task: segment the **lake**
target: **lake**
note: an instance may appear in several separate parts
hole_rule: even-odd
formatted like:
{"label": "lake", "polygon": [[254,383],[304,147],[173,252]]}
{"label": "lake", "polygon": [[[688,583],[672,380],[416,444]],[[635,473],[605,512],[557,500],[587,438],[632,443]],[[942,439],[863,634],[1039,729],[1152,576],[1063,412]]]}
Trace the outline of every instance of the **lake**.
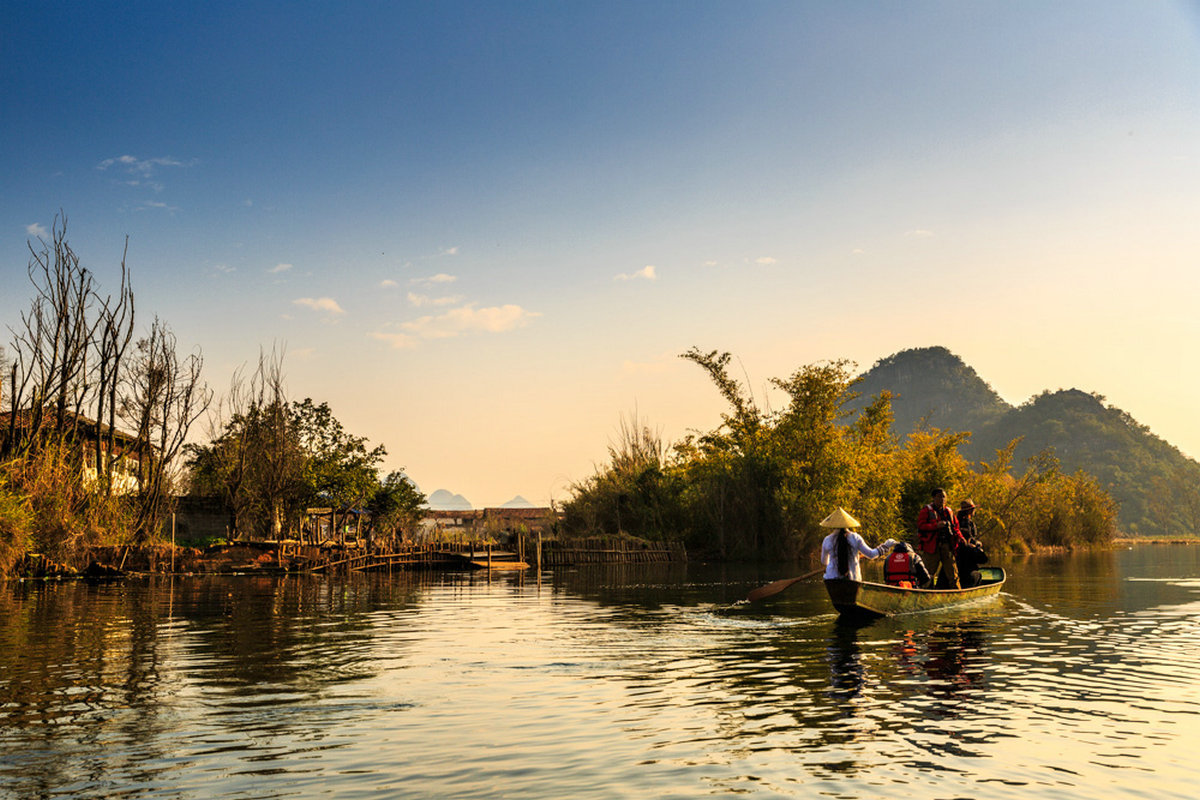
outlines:
{"label": "lake", "polygon": [[998,798],[1195,797],[1200,776],[1200,546],[1167,545],[1001,562],[1011,574],[1004,595],[972,606],[899,618],[856,628],[837,625],[819,581],[807,581],[751,608],[734,604],[750,589],[804,569],[692,564],[546,571],[540,576],[397,573],[391,575],[175,577],[104,583],[0,583],[0,798],[683,798],[734,793],[755,798]]}

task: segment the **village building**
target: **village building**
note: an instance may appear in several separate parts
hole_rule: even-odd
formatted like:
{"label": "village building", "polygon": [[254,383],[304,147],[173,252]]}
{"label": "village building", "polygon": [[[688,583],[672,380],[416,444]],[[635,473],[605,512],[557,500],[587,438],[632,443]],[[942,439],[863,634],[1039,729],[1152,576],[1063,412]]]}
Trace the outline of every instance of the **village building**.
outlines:
{"label": "village building", "polygon": [[[140,446],[136,436],[72,412],[65,412],[61,431],[77,450],[84,485],[90,489],[98,488],[100,471],[96,460],[107,469],[111,467],[113,494],[135,494],[140,486]],[[41,432],[54,431],[57,426],[55,411],[48,409],[39,421],[35,421],[33,413],[28,411],[0,413],[0,454],[6,454],[19,443],[39,434],[32,429],[36,424]]]}
{"label": "village building", "polygon": [[523,533],[549,533],[557,530],[562,517],[561,512],[549,507],[492,507],[494,508],[444,510],[426,509],[418,526],[418,536],[425,539],[461,535],[471,539],[489,535]]}

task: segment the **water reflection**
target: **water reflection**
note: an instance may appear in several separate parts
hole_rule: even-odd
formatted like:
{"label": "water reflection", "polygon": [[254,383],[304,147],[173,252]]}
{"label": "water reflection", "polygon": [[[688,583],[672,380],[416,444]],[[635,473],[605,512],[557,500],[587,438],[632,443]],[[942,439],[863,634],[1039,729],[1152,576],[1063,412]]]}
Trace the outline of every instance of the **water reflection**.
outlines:
{"label": "water reflection", "polygon": [[835,625],[826,649],[826,657],[829,664],[831,676],[829,696],[848,714],[854,714],[853,700],[862,692],[865,681],[865,668],[858,640],[858,629],[847,625]]}
{"label": "water reflection", "polygon": [[[223,752],[259,760],[292,751],[294,743],[277,744],[272,739],[296,736],[312,741],[323,739],[326,727],[355,712],[345,696],[330,704],[330,687],[362,681],[373,674],[370,661],[361,657],[371,641],[372,612],[379,607],[402,608],[413,604],[419,592],[407,582],[339,581],[287,578],[239,578],[155,579],[116,586],[79,582],[14,584],[12,591],[0,594],[0,732],[6,758],[0,775],[16,768],[30,783],[19,796],[70,796],[104,783],[123,768],[124,753],[141,765],[139,780],[153,780],[182,766],[172,755],[184,741],[200,760]],[[18,769],[25,762],[37,767],[28,771]]]}
{"label": "water reflection", "polygon": [[422,797],[693,797],[714,792],[773,797],[1008,797],[1013,790],[1080,797],[1109,794],[1136,773],[1140,792],[1187,797],[1200,775],[1189,751],[1200,728],[1200,569],[1195,548],[1156,560],[1139,552],[1021,562],[1000,602],[849,627],[837,623],[819,584],[795,587],[773,604],[730,612],[730,601],[777,575],[699,566],[547,573],[543,581],[404,574],[342,578],[205,578],[96,586],[80,583],[12,585],[0,593],[0,797],[302,797],[320,794]]}
{"label": "water reflection", "polygon": [[939,626],[930,632],[927,641],[928,656],[925,667],[930,680],[931,694],[954,702],[960,694],[986,690],[985,675],[980,666],[984,661],[986,637],[983,621],[969,620]]}

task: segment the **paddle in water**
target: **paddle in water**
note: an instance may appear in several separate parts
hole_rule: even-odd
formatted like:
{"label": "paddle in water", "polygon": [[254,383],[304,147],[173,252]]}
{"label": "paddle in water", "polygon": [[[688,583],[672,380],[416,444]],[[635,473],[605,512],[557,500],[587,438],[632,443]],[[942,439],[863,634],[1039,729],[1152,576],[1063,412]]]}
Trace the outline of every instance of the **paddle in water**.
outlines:
{"label": "paddle in water", "polygon": [[823,569],[817,569],[798,577],[779,580],[753,590],[748,593],[746,600],[752,602],[772,596],[785,590],[796,583],[815,576],[823,572]]}

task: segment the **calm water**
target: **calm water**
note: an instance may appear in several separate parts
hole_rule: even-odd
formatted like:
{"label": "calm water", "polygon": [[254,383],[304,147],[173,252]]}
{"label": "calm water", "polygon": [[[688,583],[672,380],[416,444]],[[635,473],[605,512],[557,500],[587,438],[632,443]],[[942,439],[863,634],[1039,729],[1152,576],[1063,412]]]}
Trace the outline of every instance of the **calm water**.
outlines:
{"label": "calm water", "polygon": [[196,578],[99,585],[80,583],[0,585],[0,798],[378,798],[645,798],[737,793],[756,797],[917,798],[1112,797],[1195,798],[1200,775],[1200,546],[1169,546],[1013,562],[1005,595],[971,608],[913,616],[855,629],[836,625],[819,583],[804,583],[751,611],[729,607],[749,589],[790,573],[757,568],[655,567],[546,572],[542,580],[406,574],[344,578]]}

